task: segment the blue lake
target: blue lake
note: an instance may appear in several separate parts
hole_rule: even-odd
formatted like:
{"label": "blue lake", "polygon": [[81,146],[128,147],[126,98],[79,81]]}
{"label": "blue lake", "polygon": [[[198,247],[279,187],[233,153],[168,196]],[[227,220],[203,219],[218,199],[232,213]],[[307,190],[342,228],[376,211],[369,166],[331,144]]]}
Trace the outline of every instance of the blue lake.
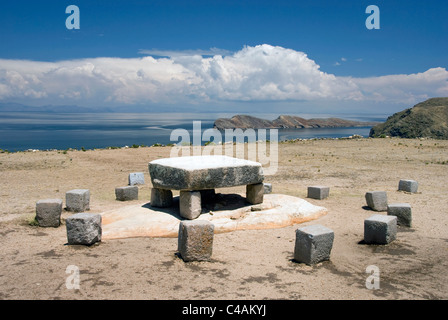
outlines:
{"label": "blue lake", "polygon": [[[165,144],[180,142],[179,138],[173,141],[169,140],[171,133],[174,129],[184,129],[189,131],[192,138],[193,121],[201,121],[201,130],[211,129],[215,120],[221,117],[231,117],[235,114],[215,113],[68,113],[44,113],[0,112],[0,149],[12,151],[21,151],[29,149],[56,149],[63,150],[69,148],[79,149],[83,147],[87,149],[98,148],[132,146],[133,144],[150,146],[156,143]],[[318,138],[334,138],[345,137],[356,134],[366,137],[369,135],[370,127],[356,127],[352,128],[324,128],[302,129],[282,129],[277,131],[279,140]],[[368,121],[384,121],[387,117],[377,116],[337,116],[344,119]],[[255,114],[258,117],[271,120],[279,116],[270,114]],[[310,119],[312,115],[302,115],[301,116]]]}

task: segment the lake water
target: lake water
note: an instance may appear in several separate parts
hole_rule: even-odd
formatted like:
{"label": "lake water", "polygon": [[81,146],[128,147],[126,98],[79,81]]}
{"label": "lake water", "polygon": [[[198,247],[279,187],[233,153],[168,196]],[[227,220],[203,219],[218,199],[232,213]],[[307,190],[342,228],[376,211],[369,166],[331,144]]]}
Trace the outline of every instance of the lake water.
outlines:
{"label": "lake water", "polygon": [[[42,113],[0,112],[0,149],[12,151],[21,151],[29,149],[37,149],[41,150],[52,149],[63,150],[69,148],[84,149],[131,146],[135,144],[148,146],[158,143],[163,144],[176,143],[180,140],[170,141],[171,132],[175,129],[185,129],[192,133],[193,121],[201,121],[201,130],[211,129],[215,120],[221,117],[231,117],[235,114],[215,113],[204,114],[190,113]],[[318,138],[334,138],[345,137],[356,134],[366,137],[369,135],[370,127],[357,127],[355,128],[325,128],[303,129],[283,129],[278,131],[279,140]],[[351,120],[374,121],[385,121],[386,116],[338,116],[338,117]],[[270,114],[256,114],[257,117],[271,120],[279,116]],[[300,114],[305,118],[310,118],[314,116]],[[318,115],[323,118],[328,115]]]}

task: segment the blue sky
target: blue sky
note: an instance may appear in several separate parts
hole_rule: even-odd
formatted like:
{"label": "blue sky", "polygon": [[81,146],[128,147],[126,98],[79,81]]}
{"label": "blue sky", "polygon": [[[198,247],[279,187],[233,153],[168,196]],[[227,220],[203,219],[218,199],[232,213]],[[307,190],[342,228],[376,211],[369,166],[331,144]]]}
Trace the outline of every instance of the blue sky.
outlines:
{"label": "blue sky", "polygon": [[[222,108],[232,105],[250,111],[275,105],[284,110],[302,112],[305,105],[312,105],[322,112],[333,112],[344,109],[359,110],[368,106],[370,111],[381,105],[384,112],[400,110],[432,96],[448,95],[446,71],[448,64],[448,24],[446,20],[448,12],[448,1],[388,1],[378,0],[248,1],[239,0],[207,1],[25,1],[17,0],[0,3],[0,102],[16,102],[32,105],[55,103],[91,106],[145,105],[162,106],[167,109],[183,104]],[[72,3],[80,8],[80,30],[68,30],[65,25],[66,17],[65,8]],[[378,5],[380,12],[380,30],[368,30],[365,26],[367,5]],[[142,59],[151,55],[160,63],[160,68],[145,69],[135,59]],[[115,77],[120,77],[124,87],[107,85],[108,63]],[[43,83],[65,81],[74,88],[72,93]],[[129,69],[140,75],[138,84],[127,82]],[[50,74],[58,74],[71,69],[63,78],[49,79]],[[91,79],[93,74],[96,78],[87,88],[82,86],[86,78]],[[132,96],[126,96],[125,88],[137,88]],[[30,62],[29,70],[22,64],[12,63],[18,60]],[[250,66],[254,70],[238,73],[242,66]],[[142,79],[146,79],[148,86],[157,86],[145,93],[145,84]],[[194,54],[206,54],[201,61],[193,59]],[[90,75],[71,72],[80,69],[89,71]],[[219,54],[224,60],[207,61]],[[114,68],[119,64],[121,70],[127,70],[126,76]],[[163,96],[156,96],[159,91],[168,89]],[[263,75],[254,69],[258,66],[264,70]],[[287,79],[281,76],[293,69]],[[205,66],[211,68],[202,76]],[[172,67],[170,74],[161,74]],[[113,58],[118,60],[98,60],[102,58]],[[241,78],[251,80],[250,86]],[[257,87],[254,83],[264,78]],[[181,91],[177,99],[172,98]],[[152,62],[145,60],[145,66]]]}

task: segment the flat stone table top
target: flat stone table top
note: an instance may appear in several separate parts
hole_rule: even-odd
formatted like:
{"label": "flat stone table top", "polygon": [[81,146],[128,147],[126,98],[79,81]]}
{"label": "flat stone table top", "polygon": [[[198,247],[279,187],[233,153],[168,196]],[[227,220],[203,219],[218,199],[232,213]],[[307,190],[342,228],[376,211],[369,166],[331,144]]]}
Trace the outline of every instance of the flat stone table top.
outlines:
{"label": "flat stone table top", "polygon": [[262,183],[264,179],[263,170],[261,164],[253,161],[225,156],[212,155],[210,156],[197,156],[166,158],[152,161],[148,164],[152,183],[154,188],[174,190],[202,190]]}

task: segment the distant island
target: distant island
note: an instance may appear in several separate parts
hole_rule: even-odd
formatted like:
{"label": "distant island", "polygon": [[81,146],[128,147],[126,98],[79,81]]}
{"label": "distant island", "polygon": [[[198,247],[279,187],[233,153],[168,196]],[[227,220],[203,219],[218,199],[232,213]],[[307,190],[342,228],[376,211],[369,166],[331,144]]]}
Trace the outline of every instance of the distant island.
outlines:
{"label": "distant island", "polygon": [[415,106],[396,113],[389,117],[385,122],[372,127],[369,136],[374,138],[383,137],[421,138],[448,139],[448,97],[442,97],[438,98],[432,98],[417,104]]}
{"label": "distant island", "polygon": [[379,122],[368,122],[347,120],[338,118],[320,118],[306,119],[301,117],[288,115],[281,115],[273,121],[246,115],[236,115],[231,118],[219,118],[214,123],[214,128],[219,130],[230,129],[293,129],[316,128],[332,128],[355,127],[375,126]]}

